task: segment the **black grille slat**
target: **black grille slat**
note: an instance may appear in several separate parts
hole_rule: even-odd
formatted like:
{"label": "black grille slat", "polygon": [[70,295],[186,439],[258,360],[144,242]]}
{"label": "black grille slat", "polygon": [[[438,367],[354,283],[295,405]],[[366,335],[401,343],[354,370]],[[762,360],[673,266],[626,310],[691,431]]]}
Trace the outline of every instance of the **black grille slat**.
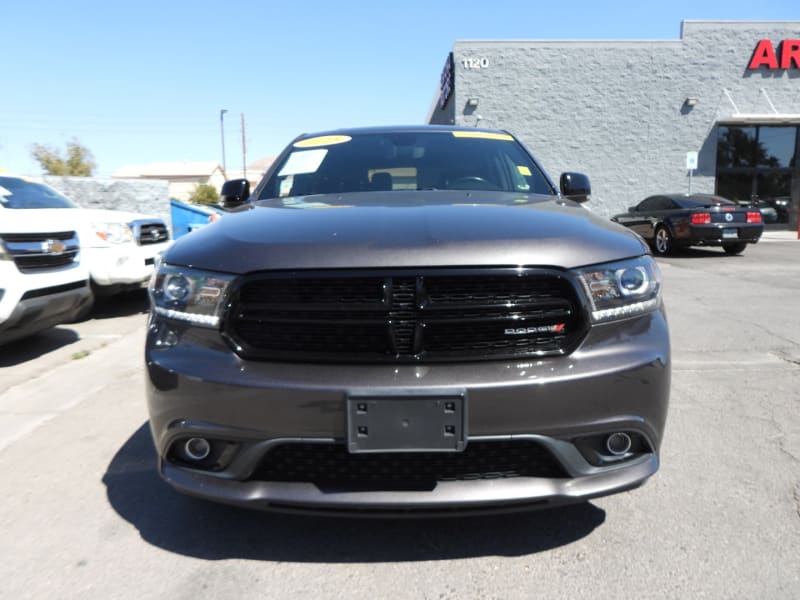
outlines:
{"label": "black grille slat", "polygon": [[0,235],[0,239],[8,243],[19,243],[42,242],[48,240],[59,240],[63,241],[72,239],[75,235],[74,231],[61,231],[63,232],[43,233],[4,233]]}
{"label": "black grille slat", "polygon": [[587,329],[576,288],[561,274],[553,271],[506,269],[394,272],[376,274],[341,271],[282,274],[255,274],[245,277],[235,291],[223,328],[244,358],[268,360],[339,362],[357,361],[378,362],[416,362],[454,360],[488,360],[529,356],[560,355],[572,352]]}
{"label": "black grille slat", "polygon": [[287,443],[270,450],[249,480],[258,481],[308,482],[323,486],[381,486],[402,488],[420,486],[432,488],[437,482],[524,477],[568,477],[563,468],[544,447],[533,441],[522,440],[518,441],[471,441],[463,452],[413,452],[350,454],[344,444]]}
{"label": "black grille slat", "polygon": [[505,277],[490,276],[475,280],[457,280],[453,278],[433,277],[426,277],[425,282],[427,300],[433,306],[441,307],[452,306],[481,306],[485,307],[508,306],[528,306],[563,298],[563,290],[549,277]]}
{"label": "black grille slat", "polygon": [[300,278],[294,279],[280,278],[261,280],[250,283],[242,289],[241,298],[242,303],[274,304],[279,305],[310,304],[322,306],[327,305],[383,305],[384,294],[383,290],[384,282],[383,278],[316,278],[310,279]]}
{"label": "black grille slat", "polygon": [[351,354],[358,355],[378,352],[388,355],[391,351],[387,327],[383,323],[375,325],[350,322],[346,324],[294,323],[258,322],[245,325],[240,322],[238,333],[251,344],[266,352],[287,353],[300,353],[304,355]]}
{"label": "black grille slat", "polygon": [[389,320],[392,332],[392,338],[395,354],[399,356],[415,354],[415,333],[417,325],[415,321],[415,304],[417,293],[417,279],[409,277],[400,277],[393,279],[389,285],[391,292],[390,300],[391,306],[389,313]]}
{"label": "black grille slat", "polygon": [[14,261],[16,265],[21,271],[25,272],[58,268],[70,265],[74,262],[77,252],[69,252],[58,255],[42,255],[20,256],[14,256]]}

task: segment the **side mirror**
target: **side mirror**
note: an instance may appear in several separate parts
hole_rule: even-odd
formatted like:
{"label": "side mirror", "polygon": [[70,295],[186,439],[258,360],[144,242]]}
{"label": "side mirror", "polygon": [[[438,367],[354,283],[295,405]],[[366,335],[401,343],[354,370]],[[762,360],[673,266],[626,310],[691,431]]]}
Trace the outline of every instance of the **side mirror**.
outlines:
{"label": "side mirror", "polygon": [[585,174],[570,172],[561,173],[560,182],[560,188],[562,196],[580,203],[590,200],[591,190],[589,179]]}
{"label": "side mirror", "polygon": [[248,179],[235,179],[226,182],[222,185],[220,202],[224,208],[234,208],[246,203],[250,196],[250,187]]}
{"label": "side mirror", "polygon": [[636,206],[631,206],[627,208],[629,213],[634,213],[636,210]]}

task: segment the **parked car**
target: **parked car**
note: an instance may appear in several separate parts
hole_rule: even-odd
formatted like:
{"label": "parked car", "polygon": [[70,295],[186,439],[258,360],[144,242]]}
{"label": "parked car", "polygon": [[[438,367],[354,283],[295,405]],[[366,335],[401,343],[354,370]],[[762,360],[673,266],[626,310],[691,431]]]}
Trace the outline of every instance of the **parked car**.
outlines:
{"label": "parked car", "polygon": [[761,198],[755,198],[749,202],[740,200],[739,205],[745,208],[756,209],[761,213],[763,223],[768,224],[779,222],[779,213],[774,204],[774,199],[770,200]]}
{"label": "parked car", "polygon": [[0,177],[0,346],[76,318],[92,305],[88,268],[81,261],[78,233],[73,224],[63,221],[61,211],[45,209],[39,211],[13,210],[16,205],[15,181],[5,177]]}
{"label": "parked car", "polygon": [[166,253],[149,288],[152,307],[146,344],[148,407],[161,476],[177,490],[207,499],[265,509],[343,514],[434,514],[535,508],[585,500],[637,487],[657,471],[670,387],[670,348],[658,267],[640,236],[581,207],[591,193],[587,176],[563,173],[559,191],[523,145],[508,132],[450,127],[349,129],[300,137],[292,141],[251,194],[246,180],[227,181],[221,193],[226,206],[241,205],[216,222],[178,240]]}
{"label": "parked car", "polygon": [[727,254],[739,254],[744,251],[748,243],[757,243],[763,233],[763,220],[761,212],[757,208],[740,206],[736,203],[719,196],[708,194],[661,194],[648,197],[625,213],[615,215],[612,220],[634,230],[650,243],[655,254],[663,256],[669,254],[678,248],[692,246],[721,246]]}
{"label": "parked car", "polygon": [[[163,219],[139,213],[111,210],[81,208],[56,190],[42,183],[27,178],[7,176],[0,176],[0,186],[6,193],[0,197],[0,224],[12,214],[24,214],[26,210],[31,219],[43,218],[47,215],[60,220],[60,229],[68,229],[76,231],[80,240],[81,260],[89,270],[92,291],[98,295],[108,295],[145,286],[153,272],[156,259],[171,243],[169,229]],[[84,309],[83,314],[87,313],[89,309]]]}

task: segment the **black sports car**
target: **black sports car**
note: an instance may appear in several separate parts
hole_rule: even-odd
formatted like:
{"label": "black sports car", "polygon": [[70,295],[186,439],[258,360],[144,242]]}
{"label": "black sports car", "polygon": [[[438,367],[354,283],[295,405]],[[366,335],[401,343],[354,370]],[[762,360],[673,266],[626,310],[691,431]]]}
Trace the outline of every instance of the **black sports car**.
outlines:
{"label": "black sports car", "polygon": [[633,229],[651,244],[655,254],[664,256],[679,247],[698,245],[721,246],[727,254],[740,254],[748,243],[757,243],[763,231],[762,213],[756,208],[741,206],[734,202],[719,196],[708,194],[662,194],[648,197],[636,206],[630,207],[627,213],[615,215],[612,220]]}

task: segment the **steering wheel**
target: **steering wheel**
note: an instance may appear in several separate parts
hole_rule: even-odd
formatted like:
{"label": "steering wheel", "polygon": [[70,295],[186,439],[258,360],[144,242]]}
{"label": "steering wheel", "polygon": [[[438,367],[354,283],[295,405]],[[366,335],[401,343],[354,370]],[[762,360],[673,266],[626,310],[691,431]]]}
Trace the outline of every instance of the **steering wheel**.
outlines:
{"label": "steering wheel", "polygon": [[499,190],[500,188],[493,183],[481,177],[475,176],[465,176],[453,180],[448,186],[449,189],[463,189],[468,190],[472,189],[485,190]]}

